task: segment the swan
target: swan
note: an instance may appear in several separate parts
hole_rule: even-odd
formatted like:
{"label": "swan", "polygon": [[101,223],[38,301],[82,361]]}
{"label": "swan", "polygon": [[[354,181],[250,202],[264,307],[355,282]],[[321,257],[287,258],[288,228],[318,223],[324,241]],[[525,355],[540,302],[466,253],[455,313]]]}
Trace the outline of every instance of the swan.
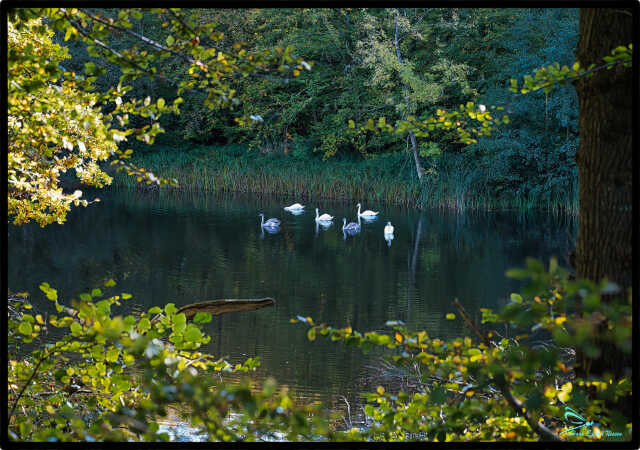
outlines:
{"label": "swan", "polygon": [[387,235],[392,235],[394,232],[394,227],[392,226],[390,220],[384,228],[384,234]]}
{"label": "swan", "polygon": [[332,221],[334,217],[335,216],[331,216],[325,213],[319,216],[318,213],[318,208],[315,209],[316,213],[316,217],[315,218],[316,222],[325,222]]}
{"label": "swan", "polygon": [[284,207],[284,210],[291,211],[299,211],[304,209],[305,207],[305,206],[298,203],[297,203],[292,204],[292,205]]}
{"label": "swan", "polygon": [[373,217],[378,215],[379,213],[380,212],[375,212],[370,210],[366,210],[360,213],[361,205],[359,202],[357,205],[358,210],[356,215],[367,218],[368,217]]}
{"label": "swan", "polygon": [[343,231],[352,232],[359,232],[360,230],[360,225],[351,221],[349,224],[346,224],[346,218],[343,218],[343,225],[342,229]]}
{"label": "swan", "polygon": [[274,228],[279,226],[281,222],[276,218],[271,218],[266,221],[264,219],[264,214],[262,213],[258,215],[262,218],[261,221],[261,227]]}

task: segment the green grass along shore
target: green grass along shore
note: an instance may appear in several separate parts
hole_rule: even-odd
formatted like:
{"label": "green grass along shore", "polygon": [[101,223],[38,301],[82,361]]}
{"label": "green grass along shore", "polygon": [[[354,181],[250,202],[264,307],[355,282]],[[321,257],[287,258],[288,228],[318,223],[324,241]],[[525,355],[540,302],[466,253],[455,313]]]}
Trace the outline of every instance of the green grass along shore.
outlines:
{"label": "green grass along shore", "polygon": [[[364,161],[302,159],[280,154],[263,155],[256,152],[249,153],[244,147],[233,145],[222,147],[194,146],[188,151],[155,146],[153,152],[136,152],[133,163],[166,178],[176,178],[179,183],[178,189],[186,191],[232,192],[289,196],[304,201],[320,198],[342,200],[377,201],[417,208],[440,208],[460,210],[514,210],[523,211],[536,209],[575,215],[578,210],[577,185],[571,186],[566,194],[544,199],[505,194],[498,195],[487,188],[486,184],[474,183],[469,175],[460,170],[450,170],[424,174],[422,183],[418,181],[412,161],[405,153],[386,155]],[[138,183],[135,178],[122,172],[114,174],[113,188],[149,188],[143,183]],[[161,189],[176,189],[171,186]]]}

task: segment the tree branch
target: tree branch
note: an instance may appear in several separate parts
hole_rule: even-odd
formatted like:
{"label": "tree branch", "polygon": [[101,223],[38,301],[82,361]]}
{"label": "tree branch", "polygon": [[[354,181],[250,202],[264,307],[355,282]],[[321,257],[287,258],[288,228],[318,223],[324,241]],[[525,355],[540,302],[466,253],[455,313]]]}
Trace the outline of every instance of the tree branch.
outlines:
{"label": "tree branch", "polygon": [[140,34],[122,27],[115,25],[100,17],[95,16],[83,9],[78,9],[81,11],[91,19],[107,26],[111,28],[134,37],[140,40],[146,44],[160,50],[169,52],[179,57],[192,64],[195,64],[195,60],[192,58],[182,53],[173,50],[155,41]]}
{"label": "tree branch", "polygon": [[[14,401],[11,411],[8,416],[8,421],[10,420],[14,413],[20,399],[23,395],[26,389],[31,382],[35,376],[38,370],[41,363],[53,355],[57,352],[64,351],[64,346],[58,346],[59,342],[56,342],[56,344],[46,352],[43,350],[41,355],[32,373],[21,389],[17,397]],[[74,351],[87,348],[93,344],[85,343],[79,347]],[[65,308],[64,305],[60,305]]]}
{"label": "tree branch", "polygon": [[[564,440],[554,433],[548,428],[530,416],[524,407],[523,403],[514,396],[509,387],[505,379],[501,380],[493,378],[493,380],[499,388],[502,394],[512,408],[519,414],[523,415],[530,427],[542,438],[546,440],[557,441],[562,441]],[[487,336],[483,334],[473,320],[466,311],[456,297],[452,304],[459,312],[465,322],[471,329],[482,343],[489,347],[490,342]]]}
{"label": "tree branch", "polygon": [[65,18],[77,31],[80,34],[90,41],[112,54],[122,61],[131,65],[146,74],[155,76],[177,87],[180,86],[176,82],[160,73],[154,73],[142,67],[133,61],[129,59],[100,41],[91,36],[83,30],[81,26],[71,18],[69,16],[63,7],[62,10]]}
{"label": "tree branch", "polygon": [[18,395],[14,401],[12,408],[8,416],[8,422],[9,422],[14,413],[20,399],[24,393],[27,387],[31,382],[35,376],[42,362],[50,356],[50,353],[43,353],[34,368],[32,373],[21,389]]}
{"label": "tree branch", "polygon": [[[583,78],[587,75],[605,69],[609,69],[614,67],[618,65],[627,63],[628,61],[619,59],[615,61],[611,62],[598,66],[574,76],[566,78],[561,81],[566,82],[571,82],[576,81]],[[517,93],[512,93],[512,96],[504,107],[507,112],[512,112],[508,109],[514,99],[521,96],[529,94],[529,92],[525,93],[519,92]],[[534,90],[530,90],[530,92],[534,92],[560,83],[560,81],[552,81],[547,81]]]}
{"label": "tree branch", "polygon": [[172,9],[168,8],[167,7],[167,12],[171,15],[181,24],[183,28],[187,29],[193,36],[198,36],[198,34],[190,27],[184,22],[182,18],[177,15]]}

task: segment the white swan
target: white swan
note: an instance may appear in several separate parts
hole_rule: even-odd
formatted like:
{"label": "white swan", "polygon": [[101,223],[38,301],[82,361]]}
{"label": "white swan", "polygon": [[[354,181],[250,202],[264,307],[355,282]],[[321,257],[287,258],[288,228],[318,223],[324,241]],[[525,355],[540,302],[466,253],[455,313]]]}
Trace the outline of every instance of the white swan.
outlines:
{"label": "white swan", "polygon": [[357,210],[357,215],[365,218],[370,217],[378,216],[379,212],[375,212],[370,210],[366,210],[360,213],[361,205],[360,203],[357,204],[358,212]]}
{"label": "white swan", "polygon": [[351,221],[349,224],[346,224],[346,218],[343,218],[343,225],[342,229],[343,231],[352,232],[359,232],[360,230],[360,225]]}
{"label": "white swan", "polygon": [[284,207],[284,210],[291,211],[299,211],[304,209],[305,207],[305,206],[298,203],[297,203],[292,204],[292,205]]}
{"label": "white swan", "polygon": [[387,235],[392,235],[394,232],[394,227],[392,226],[390,220],[384,228],[384,234]]}
{"label": "white swan", "polygon": [[316,222],[325,222],[332,221],[334,217],[335,216],[331,216],[325,213],[319,216],[318,208],[315,209],[316,213],[316,217],[315,218]]}
{"label": "white swan", "polygon": [[281,222],[276,218],[271,218],[266,221],[264,219],[264,214],[262,213],[258,215],[262,218],[261,221],[261,227],[272,228],[278,227],[279,226]]}

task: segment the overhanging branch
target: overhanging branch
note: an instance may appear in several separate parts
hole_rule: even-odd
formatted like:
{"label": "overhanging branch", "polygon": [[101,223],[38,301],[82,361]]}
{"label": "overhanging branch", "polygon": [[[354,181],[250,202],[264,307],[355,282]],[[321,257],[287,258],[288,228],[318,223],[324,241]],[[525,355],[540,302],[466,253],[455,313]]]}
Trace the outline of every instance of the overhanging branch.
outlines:
{"label": "overhanging branch", "polygon": [[[530,427],[542,438],[546,440],[557,441],[562,441],[564,440],[544,425],[533,418],[526,410],[522,402],[514,396],[505,379],[501,380],[495,379],[493,380],[500,390],[502,394],[512,408],[519,414],[523,415]],[[452,304],[458,310],[466,324],[474,333],[482,343],[488,347],[490,346],[490,342],[487,336],[481,332],[476,324],[466,311],[456,297]]]}
{"label": "overhanging branch", "polygon": [[197,62],[189,56],[171,49],[147,37],[135,32],[113,24],[101,17],[95,16],[83,9],[78,9],[91,19],[104,25],[110,28],[132,36],[150,46],[160,50],[168,52],[177,56],[192,64]]}

